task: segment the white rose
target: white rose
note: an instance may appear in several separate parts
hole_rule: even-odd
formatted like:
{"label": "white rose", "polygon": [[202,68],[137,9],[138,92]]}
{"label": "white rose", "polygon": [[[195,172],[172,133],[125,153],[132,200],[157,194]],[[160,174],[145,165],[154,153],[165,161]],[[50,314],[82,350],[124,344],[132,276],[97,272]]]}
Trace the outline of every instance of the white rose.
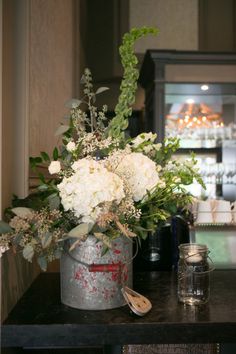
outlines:
{"label": "white rose", "polygon": [[72,152],[75,150],[76,150],[76,146],[75,142],[71,141],[66,145],[66,147],[67,151]]}
{"label": "white rose", "polygon": [[60,172],[61,170],[61,166],[60,161],[51,161],[50,166],[49,164],[48,170],[50,174],[55,174]]}

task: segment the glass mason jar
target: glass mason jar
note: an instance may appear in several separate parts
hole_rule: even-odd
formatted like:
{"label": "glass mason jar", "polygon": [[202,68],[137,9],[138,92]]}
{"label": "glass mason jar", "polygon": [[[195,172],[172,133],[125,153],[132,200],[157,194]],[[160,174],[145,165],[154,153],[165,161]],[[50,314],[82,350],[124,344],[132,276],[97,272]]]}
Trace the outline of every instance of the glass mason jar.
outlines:
{"label": "glass mason jar", "polygon": [[191,305],[198,305],[206,303],[209,299],[210,290],[209,285],[209,276],[212,269],[209,265],[208,260],[208,256],[209,252],[207,246],[203,244],[193,244],[181,244],[179,247],[178,277],[178,300],[183,303]]}

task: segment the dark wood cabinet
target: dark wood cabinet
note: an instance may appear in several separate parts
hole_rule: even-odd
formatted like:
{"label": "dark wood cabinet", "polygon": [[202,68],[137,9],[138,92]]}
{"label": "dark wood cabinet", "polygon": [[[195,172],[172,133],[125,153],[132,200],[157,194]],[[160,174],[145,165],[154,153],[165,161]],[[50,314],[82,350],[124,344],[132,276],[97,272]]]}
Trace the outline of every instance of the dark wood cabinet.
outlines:
{"label": "dark wood cabinet", "polygon": [[[145,131],[157,133],[157,139],[161,142],[167,136],[180,137],[180,148],[177,155],[186,155],[193,150],[203,166],[209,163],[209,157],[212,164],[229,163],[228,155],[229,145],[235,150],[236,132],[236,53],[164,50],[147,50],[141,68],[139,81],[145,92]],[[222,197],[225,190],[228,199],[235,200],[235,182],[225,188],[217,180],[213,192],[211,186],[204,197]],[[236,164],[236,159],[230,157],[230,163]],[[199,191],[199,196],[203,192]],[[180,122],[183,124],[181,128]]]}
{"label": "dark wood cabinet", "polygon": [[232,94],[236,94],[236,53],[211,53],[195,51],[156,50],[148,50],[145,55],[141,68],[139,82],[145,91],[145,127],[146,131],[152,131],[158,134],[158,140],[162,141],[165,135],[165,105],[167,84],[187,84],[218,83],[232,83]]}

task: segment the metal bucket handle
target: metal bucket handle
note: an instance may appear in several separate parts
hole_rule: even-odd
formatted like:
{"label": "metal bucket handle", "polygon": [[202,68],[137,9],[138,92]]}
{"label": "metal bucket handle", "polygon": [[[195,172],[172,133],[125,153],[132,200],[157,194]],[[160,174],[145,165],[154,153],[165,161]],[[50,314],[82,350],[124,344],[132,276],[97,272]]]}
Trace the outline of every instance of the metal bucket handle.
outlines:
{"label": "metal bucket handle", "polygon": [[87,268],[89,272],[119,272],[122,266],[123,267],[131,263],[136,256],[137,256],[138,250],[137,240],[135,238],[136,244],[136,248],[135,253],[131,259],[123,263],[119,262],[119,263],[108,264],[110,263],[104,264],[89,264],[80,260],[79,260],[72,255],[64,246],[63,248],[64,252],[73,260],[76,262],[81,264]]}

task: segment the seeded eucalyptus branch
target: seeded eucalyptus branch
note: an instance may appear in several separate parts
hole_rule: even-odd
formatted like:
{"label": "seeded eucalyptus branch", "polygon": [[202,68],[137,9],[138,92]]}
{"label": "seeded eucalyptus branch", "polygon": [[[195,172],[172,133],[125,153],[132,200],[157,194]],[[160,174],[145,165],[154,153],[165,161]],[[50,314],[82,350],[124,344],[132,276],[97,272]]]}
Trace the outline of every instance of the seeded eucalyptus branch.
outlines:
{"label": "seeded eucalyptus branch", "polygon": [[119,52],[121,57],[121,61],[124,71],[123,78],[120,87],[120,93],[117,104],[115,108],[115,116],[110,123],[108,127],[108,135],[112,137],[120,139],[124,137],[124,131],[128,126],[128,118],[132,115],[132,110],[131,106],[135,100],[135,94],[137,87],[137,81],[139,76],[139,72],[136,67],[138,63],[138,59],[134,53],[134,45],[136,41],[140,38],[149,34],[157,35],[158,31],[156,28],[150,27],[142,27],[140,28],[134,28],[128,33],[123,36],[123,40],[122,44],[119,49]]}

